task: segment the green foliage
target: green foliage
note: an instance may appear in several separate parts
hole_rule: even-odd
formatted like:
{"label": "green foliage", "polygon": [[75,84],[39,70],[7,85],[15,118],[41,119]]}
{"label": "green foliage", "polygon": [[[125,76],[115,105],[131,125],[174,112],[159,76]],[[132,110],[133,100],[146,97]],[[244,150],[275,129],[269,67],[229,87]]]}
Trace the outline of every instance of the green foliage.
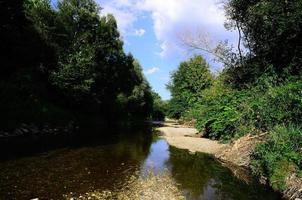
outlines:
{"label": "green foliage", "polygon": [[255,125],[258,129],[267,130],[279,124],[288,124],[290,123],[299,125],[302,121],[302,97],[301,93],[302,89],[302,81],[296,81],[294,82],[288,82],[276,87],[269,86],[265,92],[258,93],[254,93],[254,99],[251,103],[251,107],[255,116],[253,117],[257,119]]}
{"label": "green foliage", "polygon": [[[142,74],[141,68],[131,55],[126,55],[123,50],[123,44],[120,38],[115,18],[111,15],[100,17],[99,14],[100,9],[93,0],[64,0],[59,2],[56,10],[52,9],[47,1],[43,0],[28,0],[29,4],[33,4],[28,11],[30,18],[44,38],[49,39],[56,48],[58,55],[56,68],[51,71],[51,77],[52,85],[56,86],[63,97],[62,102],[82,110],[92,110],[113,116],[118,112],[127,113],[125,117],[135,116],[136,115],[145,118],[150,115],[152,108],[152,104],[151,89]],[[54,20],[49,20],[49,16],[53,16]],[[72,104],[66,103],[72,101]]]}
{"label": "green foliage", "polygon": [[229,89],[222,85],[221,81],[216,81],[213,86],[203,91],[202,101],[193,109],[199,111],[194,115],[197,121],[196,126],[199,130],[203,132],[205,137],[209,137],[215,139],[219,139],[228,140],[234,137],[242,136],[241,129],[247,128],[246,119],[249,107],[245,105],[250,96],[250,93],[246,91],[233,91]]}
{"label": "green foliage", "polygon": [[302,0],[286,1],[278,1],[258,0],[254,1],[238,0],[228,0],[225,7],[227,14],[229,27],[232,27],[240,30],[243,34],[242,40],[243,40],[245,46],[249,51],[245,56],[243,64],[236,64],[227,69],[229,76],[228,82],[237,88],[244,86],[248,83],[257,81],[258,77],[272,69],[281,77],[286,73],[288,75],[301,75],[302,44],[301,35],[301,29],[300,25],[302,21]]}
{"label": "green foliage", "polygon": [[272,186],[277,189],[285,189],[284,180],[288,173],[292,171],[298,170],[302,170],[302,156],[301,152],[302,142],[302,128],[291,125],[285,126],[281,125],[275,127],[270,133],[270,135],[268,139],[265,143],[258,145],[253,155],[252,168],[255,173],[269,178],[269,180]]}
{"label": "green foliage", "polygon": [[79,94],[86,94],[90,92],[93,82],[94,84],[95,79],[93,71],[95,67],[93,49],[88,47],[82,47],[80,51],[76,52],[72,52],[68,57],[67,63],[59,63],[59,69],[57,72],[53,72],[51,75],[54,84],[60,88],[75,96]]}
{"label": "green foliage", "polygon": [[274,86],[268,83],[268,85],[264,88],[261,86],[251,88],[247,90],[238,91],[229,89],[219,81],[211,87],[203,91],[202,99],[203,100],[191,108],[194,118],[197,119],[197,127],[200,131],[204,131],[205,136],[217,139],[230,139],[236,136],[236,138],[249,133],[256,133],[260,131],[265,131],[269,130],[275,126],[284,123],[301,124],[302,111],[301,90],[302,86],[301,81],[289,82],[279,86]]}
{"label": "green foliage", "polygon": [[204,59],[200,56],[195,56],[186,62],[182,62],[177,70],[171,76],[171,80],[170,84],[166,87],[171,91],[172,99],[169,104],[170,109],[169,113],[170,117],[178,118],[189,108],[191,104],[197,102],[201,95],[201,92],[212,84],[213,76],[209,70],[209,66]]}
{"label": "green foliage", "polygon": [[[28,88],[24,92],[23,101],[27,106],[22,106],[22,102],[18,102],[19,95],[11,95],[0,101],[1,114],[6,115],[16,112],[13,107],[18,107],[20,112],[29,113],[28,108],[38,113],[38,110],[60,110],[68,112],[85,114],[100,115],[109,120],[123,120],[138,119],[143,120],[150,117],[153,107],[153,98],[150,87],[142,73],[141,67],[131,54],[127,55],[123,49],[123,43],[120,37],[115,18],[111,15],[100,17],[100,9],[94,0],[59,0],[56,8],[50,5],[50,0],[30,0],[18,1],[12,0],[1,4],[0,8],[2,12],[7,14],[3,20],[5,26],[3,26],[4,42],[1,48],[5,53],[0,55],[4,63],[0,69],[0,73],[3,78],[0,82],[0,91],[9,91],[13,93],[18,93],[14,81],[23,88]],[[31,81],[24,80],[16,77],[28,77]],[[43,102],[41,107],[34,102]],[[57,117],[50,117],[55,122]],[[25,121],[26,116],[22,115]],[[42,108],[44,104],[46,109]]]}
{"label": "green foliage", "polygon": [[153,120],[164,121],[165,119],[165,118],[167,111],[168,106],[166,101],[163,101],[159,95],[157,93],[153,92],[152,91],[153,101],[154,99],[153,106],[152,118]]}

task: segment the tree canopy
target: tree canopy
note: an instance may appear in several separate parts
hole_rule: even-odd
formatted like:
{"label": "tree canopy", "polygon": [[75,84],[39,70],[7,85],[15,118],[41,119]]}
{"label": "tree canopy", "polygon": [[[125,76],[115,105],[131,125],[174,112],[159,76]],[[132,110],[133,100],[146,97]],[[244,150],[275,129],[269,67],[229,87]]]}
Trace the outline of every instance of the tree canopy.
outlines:
{"label": "tree canopy", "polygon": [[249,0],[250,1],[240,0],[228,0],[225,7],[227,13],[228,21],[227,23],[229,27],[237,28],[243,33],[242,40],[245,46],[249,51],[245,56],[243,65],[239,63],[225,70],[229,74],[230,82],[236,82],[237,86],[239,86],[257,81],[257,78],[265,73],[269,73],[272,72],[278,74],[279,77],[284,79],[291,75],[301,75],[301,62],[302,56],[301,52],[302,48],[301,30],[302,24],[302,15],[301,11],[302,7],[302,0],[287,1]]}
{"label": "tree canopy", "polygon": [[[16,84],[29,89],[23,91],[25,100],[34,103],[34,99],[27,99],[31,96],[52,104],[62,109],[96,114],[112,118],[116,117],[145,119],[150,117],[153,109],[153,99],[151,88],[142,73],[141,65],[131,55],[124,52],[123,45],[114,15],[100,16],[101,8],[92,0],[65,0],[59,1],[56,7],[51,6],[49,0],[24,0],[22,1],[9,1],[1,2],[1,13],[6,13],[2,19],[1,28],[4,38],[1,47],[4,53],[3,58],[4,63],[0,69],[1,73],[5,78],[9,75],[15,76],[10,80],[1,82],[0,87],[6,90],[19,92]],[[20,105],[20,110],[24,109],[23,103],[14,98],[13,94],[6,100]],[[31,81],[23,81],[25,76]]]}
{"label": "tree canopy", "polygon": [[201,94],[203,90],[211,86],[213,80],[213,76],[209,70],[209,66],[203,57],[199,56],[195,56],[188,61],[182,62],[179,67],[176,71],[171,74],[171,81],[167,86],[171,93],[172,98],[170,102],[170,115],[174,117],[179,118],[183,112],[185,112],[189,107],[189,105],[193,104],[201,98]]}

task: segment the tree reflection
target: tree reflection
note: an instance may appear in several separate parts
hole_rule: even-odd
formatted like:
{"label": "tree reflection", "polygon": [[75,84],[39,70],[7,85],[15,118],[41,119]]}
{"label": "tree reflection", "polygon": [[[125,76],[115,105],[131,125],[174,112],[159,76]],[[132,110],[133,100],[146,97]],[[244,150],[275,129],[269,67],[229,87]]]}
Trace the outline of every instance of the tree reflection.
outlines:
{"label": "tree reflection", "polygon": [[21,158],[0,163],[0,197],[4,199],[30,199],[38,197],[41,199],[62,199],[62,195],[71,193],[80,195],[93,190],[112,190],[115,188],[122,187],[132,175],[135,175],[140,166],[140,164],[148,156],[150,147],[152,140],[151,129],[145,128],[141,130],[124,129],[124,131],[116,134],[114,138],[119,138],[104,144],[104,140],[99,146],[98,142],[94,141],[94,145],[88,145],[86,140],[82,146],[78,144],[75,146],[62,148],[34,156]]}
{"label": "tree reflection", "polygon": [[267,200],[280,199],[279,195],[262,186],[261,186],[254,181],[250,184],[246,184],[246,183],[233,176],[230,170],[224,167],[213,158],[211,156],[204,154],[196,154],[192,155],[187,152],[189,151],[180,150],[170,146],[170,158],[167,162],[167,164],[171,170],[172,175],[180,185],[181,188],[184,192],[188,199],[200,199],[204,200],[211,199],[222,199],[220,200],[233,199],[247,200],[260,199]]}

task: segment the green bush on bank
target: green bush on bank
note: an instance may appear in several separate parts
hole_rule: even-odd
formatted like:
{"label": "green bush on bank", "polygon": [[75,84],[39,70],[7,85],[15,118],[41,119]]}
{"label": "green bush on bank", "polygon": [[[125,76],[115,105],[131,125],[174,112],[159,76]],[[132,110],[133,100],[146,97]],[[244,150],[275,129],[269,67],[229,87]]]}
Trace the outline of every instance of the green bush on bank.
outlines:
{"label": "green bush on bank", "polygon": [[217,81],[213,86],[203,91],[202,96],[199,102],[194,104],[184,116],[185,119],[196,119],[196,126],[199,131],[203,133],[205,137],[221,140],[228,140],[240,137],[247,134],[255,134],[258,132],[267,132],[277,125],[285,123],[286,124],[290,123],[299,125],[302,121],[302,97],[301,93],[302,83],[301,81],[289,82],[279,86],[275,86],[270,84],[264,88],[258,86],[240,91],[228,89],[227,87]]}
{"label": "green bush on bank", "polygon": [[[270,87],[263,95],[258,97],[258,103],[255,99],[252,105],[253,112],[258,114],[257,119],[256,127],[263,130],[268,130],[279,124],[288,124],[290,123],[299,125],[302,121],[302,81],[296,81],[294,82],[289,82],[277,87]],[[257,96],[254,97],[257,98]]]}
{"label": "green bush on bank", "polygon": [[202,102],[199,106],[196,106],[196,109],[200,112],[197,112],[196,118],[197,122],[196,126],[199,130],[203,132],[205,137],[210,137],[208,138],[227,140],[232,138],[239,133],[238,128],[242,123],[244,119],[244,111],[247,109],[245,105],[245,100],[248,99],[249,94],[245,91],[241,92],[228,90],[215,85],[204,92]]}
{"label": "green bush on bank", "polygon": [[268,180],[272,186],[276,189],[285,189],[285,185],[284,181],[288,173],[296,171],[301,172],[302,168],[302,128],[292,125],[284,126],[286,125],[279,125],[274,128],[270,133],[268,140],[264,143],[258,145],[254,152],[252,156],[252,169],[254,173],[260,176],[268,177]]}

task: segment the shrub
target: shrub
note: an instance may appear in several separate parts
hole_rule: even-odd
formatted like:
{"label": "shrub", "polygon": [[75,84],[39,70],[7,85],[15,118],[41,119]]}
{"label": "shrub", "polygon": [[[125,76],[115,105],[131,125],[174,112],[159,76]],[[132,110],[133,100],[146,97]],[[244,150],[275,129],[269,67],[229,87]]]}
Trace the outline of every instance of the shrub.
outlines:
{"label": "shrub", "polygon": [[255,124],[257,128],[262,129],[270,129],[275,126],[279,124],[285,123],[286,124],[290,123],[298,125],[302,123],[302,84],[301,80],[296,82],[290,82],[280,86],[276,87],[270,87],[265,94],[258,97],[259,100],[256,102],[259,104],[252,104],[251,106],[255,113],[257,113],[259,119],[257,124]]}
{"label": "shrub", "polygon": [[219,139],[228,140],[232,138],[237,136],[237,134],[242,134],[241,128],[246,130],[249,126],[244,122],[246,117],[246,113],[248,109],[246,102],[249,98],[250,94],[246,91],[234,91],[229,89],[217,82],[210,88],[204,91],[203,94],[201,103],[195,106],[191,112],[196,117],[197,121],[197,128],[201,131],[203,131],[205,137],[209,137],[215,139]]}
{"label": "shrub", "polygon": [[258,132],[265,132],[280,124],[288,124],[290,123],[298,125],[302,123],[302,81],[297,81],[295,82],[289,82],[279,86],[275,86],[271,83],[267,83],[267,85],[259,85],[255,87],[240,91],[236,90],[232,90],[223,85],[218,82],[208,89],[204,90],[202,97],[199,102],[194,105],[186,114],[186,118],[195,118],[197,121],[197,127],[199,131],[203,131],[205,137],[209,137],[215,139],[220,139],[227,140],[239,137],[249,133],[254,134]]}
{"label": "shrub", "polygon": [[252,168],[253,172],[259,176],[263,176],[267,177],[271,185],[276,189],[285,189],[284,180],[288,173],[295,170],[298,171],[302,170],[301,161],[302,163],[302,131],[301,127],[297,127],[293,125],[283,126],[285,125],[279,125],[274,128],[272,132],[271,132],[267,141],[257,146],[252,156]]}

